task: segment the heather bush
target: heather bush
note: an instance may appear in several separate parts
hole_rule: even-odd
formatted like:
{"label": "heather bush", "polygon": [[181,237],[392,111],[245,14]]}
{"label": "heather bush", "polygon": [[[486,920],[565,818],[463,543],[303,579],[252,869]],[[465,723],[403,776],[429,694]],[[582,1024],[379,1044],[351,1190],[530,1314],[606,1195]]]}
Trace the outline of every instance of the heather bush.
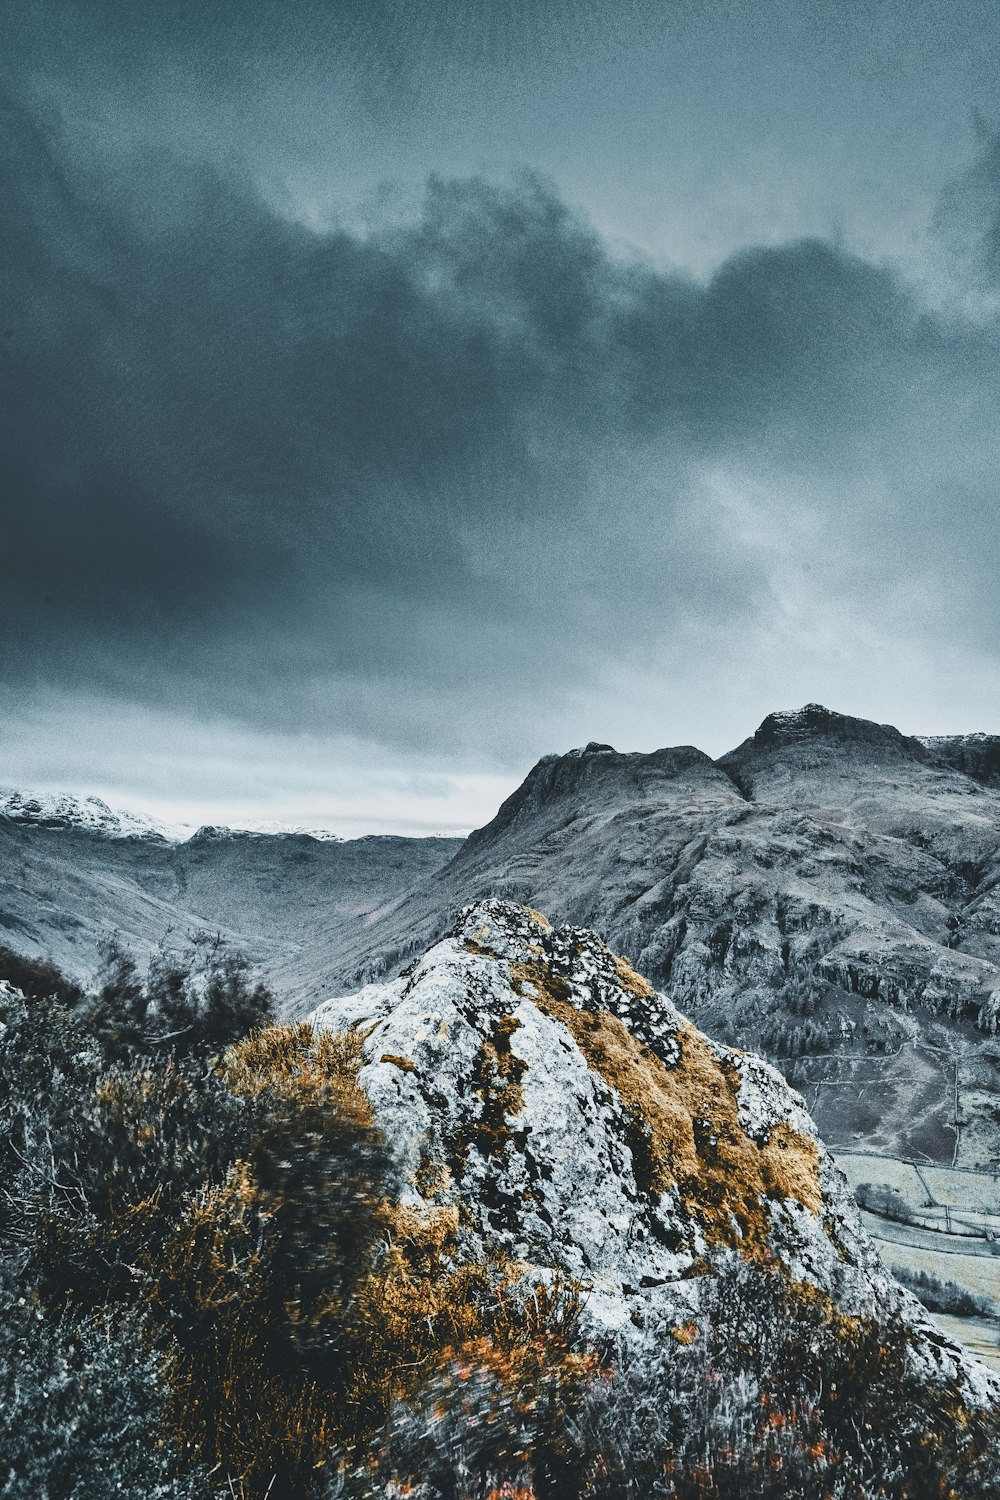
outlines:
{"label": "heather bush", "polygon": [[168,1240],[148,1298],[157,1325],[170,1330],[169,1369],[174,1397],[170,1421],[208,1461],[240,1479],[246,1494],[304,1495],[326,1459],[330,1445],[346,1424],[344,1389],[349,1373],[362,1357],[357,1310],[358,1286],[372,1263],[393,1184],[388,1157],[349,1065],[348,1050],[300,1025],[257,1033],[227,1056],[223,1074],[254,1120],[244,1151],[221,1184],[207,1186],[189,1199]]}
{"label": "heather bush", "polygon": [[148,1500],[212,1500],[220,1493],[217,1485],[169,1440],[164,1421],[166,1395],[156,1354],[144,1345],[141,1318],[128,1311],[100,1317],[50,1313],[31,1297],[16,1294],[8,1283],[0,1286],[0,1410],[3,1414],[3,1437],[0,1449],[0,1500]]}
{"label": "heather bush", "polygon": [[947,1384],[930,1384],[912,1365],[907,1328],[898,1317],[846,1318],[811,1287],[791,1282],[780,1268],[733,1259],[726,1273],[702,1279],[696,1315],[632,1330],[605,1349],[585,1351],[549,1317],[530,1343],[506,1352],[483,1338],[446,1353],[413,1400],[398,1403],[361,1479],[346,1468],[329,1480],[329,1494],[412,1494],[422,1500],[757,1500],[982,1500],[994,1495],[1000,1443],[996,1419],[968,1411]]}
{"label": "heather bush", "polygon": [[576,1348],[556,1309],[546,1306],[538,1318],[538,1291],[533,1298],[524,1294],[514,1303],[523,1323],[514,1341],[485,1336],[443,1351],[413,1401],[398,1403],[376,1448],[375,1464],[384,1492],[401,1492],[414,1485],[437,1500],[463,1500],[491,1496],[531,1496],[546,1500],[590,1494],[601,1456],[579,1423],[589,1386],[606,1378],[595,1352]]}
{"label": "heather bush", "polygon": [[8,1261],[36,1280],[49,1299],[108,1300],[122,1284],[126,1293],[135,1288],[136,1262],[151,1259],[182,1199],[206,1180],[216,1180],[245,1145],[249,1124],[246,1110],[211,1069],[193,1059],[131,1057],[127,1062],[117,1061],[118,1043],[86,1029],[86,1010],[65,1007],[57,998],[27,1001],[17,995],[0,993],[0,1147],[8,1189],[0,1199],[0,1238]]}
{"label": "heather bush", "polygon": [[614,1352],[612,1380],[589,1391],[583,1417],[599,1478],[591,1492],[596,1500],[735,1500],[798,1497],[802,1500],[982,1500],[994,1494],[1000,1454],[1000,1428],[995,1415],[967,1411],[955,1390],[922,1376],[911,1358],[909,1331],[898,1315],[846,1318],[809,1285],[791,1282],[779,1267],[736,1261],[703,1287],[697,1319],[668,1330],[658,1326]]}
{"label": "heather bush", "polygon": [[96,1078],[62,1135],[56,1137],[43,1118],[31,1134],[35,1157],[44,1149],[38,1129],[53,1146],[54,1168],[35,1194],[36,1220],[32,1254],[40,1285],[48,1297],[72,1297],[92,1305],[135,1295],[159,1260],[165,1240],[191,1194],[223,1179],[235,1159],[248,1149],[254,1126],[253,1116],[212,1071],[166,1057],[127,1069],[114,1064]]}

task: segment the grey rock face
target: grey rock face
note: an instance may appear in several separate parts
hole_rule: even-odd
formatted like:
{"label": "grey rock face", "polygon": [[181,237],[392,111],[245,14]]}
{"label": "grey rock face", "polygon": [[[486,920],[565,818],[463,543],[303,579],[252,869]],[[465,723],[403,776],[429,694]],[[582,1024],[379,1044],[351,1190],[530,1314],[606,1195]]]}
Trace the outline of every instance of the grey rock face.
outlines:
{"label": "grey rock face", "polygon": [[492,899],[464,910],[451,933],[413,963],[405,975],[319,1006],[312,1023],[337,1030],[363,1026],[365,1063],[359,1076],[407,1182],[407,1198],[415,1207],[459,1207],[465,1253],[476,1259],[495,1245],[538,1275],[567,1274],[585,1289],[587,1316],[603,1329],[669,1327],[696,1309],[706,1269],[723,1268],[744,1253],[767,1253],[852,1315],[897,1309],[914,1327],[916,1354],[928,1372],[959,1379],[977,1403],[1000,1398],[1000,1382],[933,1327],[921,1309],[887,1274],[864,1229],[848,1187],[819,1138],[801,1099],[766,1062],[710,1041],[589,933],[577,928],[551,929],[543,917]]}
{"label": "grey rock face", "polygon": [[920,736],[920,742],[939,761],[963,772],[974,779],[994,788],[1000,786],[1000,736],[977,733],[958,736]]}
{"label": "grey rock face", "polygon": [[[506,896],[545,910],[555,919],[593,928],[710,1032],[738,1045],[766,1050],[805,1093],[827,1139],[841,1146],[983,1168],[1000,1159],[1000,1075],[993,1038],[1000,1015],[1000,793],[990,782],[988,744],[916,740],[894,730],[812,706],[767,718],[753,737],[715,763],[692,747],[631,756],[598,745],[540,762],[489,825],[472,836],[449,864],[363,929],[345,933],[337,949],[290,966],[283,979],[299,1006],[396,970],[447,927],[465,900]],[[976,753],[976,776],[955,763]]]}

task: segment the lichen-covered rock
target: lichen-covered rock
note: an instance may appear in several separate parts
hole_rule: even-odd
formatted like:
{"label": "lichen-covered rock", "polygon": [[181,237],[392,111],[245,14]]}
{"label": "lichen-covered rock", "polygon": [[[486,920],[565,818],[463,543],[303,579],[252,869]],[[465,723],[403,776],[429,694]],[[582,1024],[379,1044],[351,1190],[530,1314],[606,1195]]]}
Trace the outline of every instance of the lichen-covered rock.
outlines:
{"label": "lichen-covered rock", "polygon": [[1000,1382],[938,1332],[915,1301],[886,1274],[843,1178],[819,1139],[801,1098],[763,1060],[710,1041],[591,933],[570,927],[554,929],[537,912],[489,899],[463,910],[453,930],[397,979],[324,1004],[311,1017],[317,1027],[362,1027],[365,1062],[359,1077],[402,1172],[405,1199],[416,1205],[459,1205],[465,1255],[499,1249],[537,1274],[567,1275],[584,1290],[587,1317],[606,1330],[666,1325],[696,1307],[704,1274],[742,1255],[781,1263],[792,1277],[811,1283],[849,1316],[901,1309],[914,1328],[917,1357],[983,1402],[1000,1399]]}

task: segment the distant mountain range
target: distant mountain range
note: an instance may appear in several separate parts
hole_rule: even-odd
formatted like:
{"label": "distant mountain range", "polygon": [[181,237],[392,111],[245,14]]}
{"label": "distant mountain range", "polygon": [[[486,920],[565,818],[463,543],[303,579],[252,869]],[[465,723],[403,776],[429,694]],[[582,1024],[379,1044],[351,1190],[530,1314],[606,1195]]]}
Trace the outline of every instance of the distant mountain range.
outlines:
{"label": "distant mountain range", "polygon": [[0,796],[0,943],[30,956],[49,958],[74,979],[90,981],[99,965],[101,942],[116,934],[143,960],[162,943],[180,945],[199,930],[217,932],[271,974],[292,962],[312,940],[318,925],[328,934],[340,924],[351,925],[424,879],[458,850],[461,839],[375,836],[341,841],[323,833],[263,833],[205,826],[185,839],[143,816],[113,812],[98,798],[40,797],[8,792]]}
{"label": "distant mountain range", "polygon": [[713,1036],[770,1055],[804,1094],[825,1138],[840,1147],[984,1168],[1000,1157],[1000,736],[906,737],[895,729],[811,706],[770,715],[747,741],[717,760],[690,746],[630,755],[600,744],[542,759],[488,825],[464,841],[378,838],[326,844],[308,836],[201,832],[183,844],[169,843],[154,831],[116,838],[71,820],[60,826],[0,809],[0,942],[46,955],[78,975],[94,962],[98,935],[116,929],[145,952],[171,931],[217,926],[264,965],[286,1008],[294,1012],[397,972],[449,928],[461,906],[496,896],[544,910],[551,919],[594,929]]}
{"label": "distant mountain range", "polygon": [[242,833],[301,834],[318,840],[342,842],[341,837],[325,827],[308,825],[290,826],[277,821],[262,822],[249,828],[216,827],[209,825],[197,828],[192,824],[169,824],[141,813],[111,808],[99,797],[35,791],[13,788],[0,788],[0,817],[24,825],[52,828],[77,828],[115,839],[140,837],[159,838],[172,842],[185,842],[197,835]]}

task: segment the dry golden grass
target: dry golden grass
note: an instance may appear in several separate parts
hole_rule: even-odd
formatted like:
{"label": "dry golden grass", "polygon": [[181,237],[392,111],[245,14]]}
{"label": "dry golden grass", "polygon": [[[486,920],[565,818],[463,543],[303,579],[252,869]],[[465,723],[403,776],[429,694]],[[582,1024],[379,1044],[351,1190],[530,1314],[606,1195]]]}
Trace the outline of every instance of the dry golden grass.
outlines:
{"label": "dry golden grass", "polygon": [[686,1021],[679,1027],[680,1061],[668,1068],[651,1049],[638,1041],[618,1018],[605,1011],[580,1011],[568,1001],[565,980],[552,975],[544,963],[510,964],[515,989],[569,1029],[590,1067],[611,1086],[636,1125],[631,1144],[638,1184],[653,1196],[676,1188],[685,1211],[700,1223],[709,1242],[764,1249],[771,1225],[765,1200],[794,1198],[818,1216],[822,1211],[818,1149],[814,1141],[781,1121],[761,1147],[745,1134],[738,1117],[739,1072],[718,1058],[702,1035]]}
{"label": "dry golden grass", "polygon": [[[362,1051],[364,1033],[356,1027],[340,1034],[327,1030],[317,1031],[306,1021],[257,1030],[227,1049],[222,1066],[224,1080],[234,1093],[248,1095],[290,1087],[296,1090],[306,1087],[333,1084],[357,1086],[357,1074],[365,1060]],[[366,1097],[358,1086],[360,1098]]]}
{"label": "dry golden grass", "polygon": [[510,1288],[518,1277],[517,1267],[498,1256],[486,1262],[458,1263],[459,1212],[453,1205],[423,1210],[395,1205],[389,1210],[386,1246],[375,1269],[358,1288],[359,1356],[350,1373],[344,1395],[353,1435],[374,1431],[381,1426],[394,1401],[413,1394],[439,1362],[442,1352],[478,1338],[495,1335],[501,1322],[511,1336],[515,1319],[508,1306]]}
{"label": "dry golden grass", "polygon": [[[418,1210],[384,1197],[376,1207],[377,1238],[346,1301],[336,1289],[308,1313],[330,1351],[318,1360],[296,1354],[296,1304],[276,1274],[274,1230],[283,1201],[261,1185],[250,1162],[238,1161],[222,1185],[203,1188],[190,1200],[167,1240],[149,1300],[158,1324],[169,1334],[166,1362],[172,1429],[187,1451],[231,1478],[235,1491],[247,1497],[302,1496],[334,1446],[342,1450],[380,1430],[394,1402],[411,1396],[459,1350],[490,1347],[517,1366],[551,1323],[568,1332],[578,1309],[574,1293],[564,1288],[524,1292],[520,1268],[499,1255],[472,1263],[461,1260],[459,1210],[451,1205]],[[340,1037],[299,1024],[261,1030],[228,1050],[221,1066],[229,1087],[242,1096],[301,1106],[310,1122],[317,1108],[333,1110],[350,1125],[370,1126],[371,1109],[357,1081],[362,1039],[356,1032]],[[484,1051],[481,1084],[486,1096],[486,1137],[519,1102],[519,1064],[508,1045],[517,1022],[505,1016]]]}
{"label": "dry golden grass", "polygon": [[393,1065],[401,1071],[411,1073],[416,1071],[416,1065],[409,1059],[400,1055],[389,1053],[383,1053],[378,1061]]}
{"label": "dry golden grass", "polygon": [[640,998],[651,998],[654,993],[653,988],[647,980],[636,972],[625,958],[617,955],[611,954],[619,982],[623,988]]}

